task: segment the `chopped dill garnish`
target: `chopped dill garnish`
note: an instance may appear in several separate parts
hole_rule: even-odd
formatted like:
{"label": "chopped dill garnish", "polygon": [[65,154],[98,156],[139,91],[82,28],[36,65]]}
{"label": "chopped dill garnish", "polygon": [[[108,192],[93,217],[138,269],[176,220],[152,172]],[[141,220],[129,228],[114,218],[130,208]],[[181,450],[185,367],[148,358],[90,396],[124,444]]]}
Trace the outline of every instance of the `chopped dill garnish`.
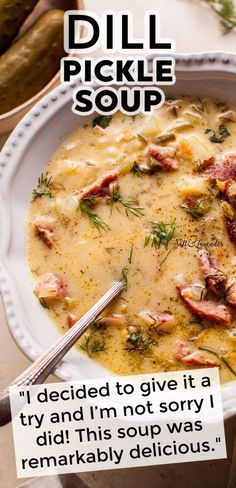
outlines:
{"label": "chopped dill garnish", "polygon": [[138,163],[134,162],[133,167],[131,169],[131,173],[136,176],[141,177],[143,177],[144,174],[148,172],[146,170],[141,168],[139,164],[138,166]]}
{"label": "chopped dill garnish", "polygon": [[87,345],[88,355],[91,356],[91,355],[105,350],[105,343],[103,340],[102,342],[98,340],[93,340],[95,341],[89,342],[89,345]]}
{"label": "chopped dill garnish", "polygon": [[127,292],[128,284],[128,271],[129,271],[127,267],[124,267],[122,270],[122,276],[125,283],[125,288]]}
{"label": "chopped dill garnish", "polygon": [[165,223],[161,221],[159,222],[151,222],[151,226],[152,226],[150,234],[146,237],[144,243],[144,247],[147,247],[151,242],[151,246],[159,249],[162,245],[163,246],[167,249],[171,240],[173,239],[175,232],[177,228],[176,221],[176,219],[174,219],[169,223]]}
{"label": "chopped dill garnish", "polygon": [[112,116],[98,115],[98,116],[94,118],[93,123],[93,127],[97,126],[97,125],[104,129],[108,127],[112,119]]}
{"label": "chopped dill garnish", "polygon": [[52,188],[53,184],[51,175],[49,178],[48,173],[44,174],[46,175],[43,174],[38,178],[37,185],[32,194],[32,202],[39,198],[43,197],[44,196],[52,197]]}
{"label": "chopped dill garnish", "polygon": [[105,341],[100,339],[95,336],[97,336],[96,331],[99,329],[92,326],[91,330],[88,336],[85,340],[81,345],[81,349],[85,351],[88,355],[90,357],[94,354],[101,352],[105,350]]}
{"label": "chopped dill garnish", "polygon": [[160,263],[159,265],[160,267],[164,264],[168,257],[171,252],[171,249],[169,249],[169,250],[166,254],[163,259]]}
{"label": "chopped dill garnish", "polygon": [[210,212],[210,208],[211,207],[202,205],[202,200],[192,207],[188,207],[188,206],[183,204],[179,206],[182,209],[187,213],[194,219],[197,219],[195,220],[202,218],[209,210]]}
{"label": "chopped dill garnish", "polygon": [[132,244],[131,247],[129,256],[128,261],[130,265],[132,263],[132,259],[133,255],[134,244]]}
{"label": "chopped dill garnish", "polygon": [[80,210],[82,214],[88,218],[91,225],[95,227],[99,230],[99,232],[102,230],[107,231],[109,230],[109,226],[98,216],[96,212],[94,212],[93,208],[96,203],[96,197],[94,196],[89,196],[91,197],[86,197],[80,200],[79,205]]}
{"label": "chopped dill garnish", "polygon": [[223,143],[225,139],[226,138],[231,135],[231,134],[227,128],[224,124],[222,124],[219,126],[218,133],[209,128],[208,127],[205,131],[206,134],[211,133],[211,135],[209,139],[212,143]]}
{"label": "chopped dill garnish", "polygon": [[228,360],[222,355],[215,351],[210,348],[206,347],[199,347],[199,349],[210,353],[216,356],[230,371],[234,376],[236,376],[236,372],[232,367]]}
{"label": "chopped dill garnish", "polygon": [[126,216],[133,215],[133,216],[140,217],[144,215],[143,210],[144,209],[138,206],[137,207],[137,202],[133,199],[132,198],[128,198],[126,199],[122,197],[120,192],[119,185],[115,185],[112,189],[110,200],[111,204],[113,204],[120,203],[125,209]]}
{"label": "chopped dill garnish", "polygon": [[137,330],[138,331],[133,332],[127,337],[126,341],[128,345],[127,345],[126,349],[129,353],[130,352],[136,351],[141,353],[148,349],[155,344],[155,340],[150,337],[148,337],[144,339],[142,334],[141,332]]}
{"label": "chopped dill garnish", "polygon": [[203,0],[215,13],[218,17],[221,25],[224,30],[225,34],[231,31],[236,25],[236,15],[235,8],[234,4],[232,0]]}

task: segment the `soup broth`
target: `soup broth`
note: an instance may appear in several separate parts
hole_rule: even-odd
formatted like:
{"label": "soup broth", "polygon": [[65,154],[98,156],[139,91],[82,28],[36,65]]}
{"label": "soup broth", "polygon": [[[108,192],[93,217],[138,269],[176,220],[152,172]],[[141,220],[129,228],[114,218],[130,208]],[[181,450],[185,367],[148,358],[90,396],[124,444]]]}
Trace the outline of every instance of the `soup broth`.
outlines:
{"label": "soup broth", "polygon": [[131,118],[118,113],[111,118],[99,116],[89,125],[77,129],[58,149],[50,161],[33,192],[29,210],[28,233],[28,258],[34,282],[34,293],[63,333],[72,326],[100,297],[114,281],[124,277],[127,287],[126,291],[81,338],[75,346],[82,352],[117,374],[138,374],[200,367],[219,366],[222,383],[234,379],[233,367],[236,369],[236,325],[235,318],[236,296],[236,223],[234,214],[236,206],[236,109],[216,100],[182,97],[169,100],[150,116],[139,115]]}

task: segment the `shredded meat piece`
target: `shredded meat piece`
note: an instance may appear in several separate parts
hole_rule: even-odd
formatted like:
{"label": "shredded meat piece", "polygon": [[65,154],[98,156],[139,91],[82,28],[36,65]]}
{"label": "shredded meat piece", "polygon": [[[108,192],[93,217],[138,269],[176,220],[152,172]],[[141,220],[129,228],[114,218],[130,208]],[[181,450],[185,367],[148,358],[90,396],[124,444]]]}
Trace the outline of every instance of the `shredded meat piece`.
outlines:
{"label": "shredded meat piece", "polygon": [[50,216],[46,215],[40,215],[35,218],[35,219],[33,223],[36,233],[39,237],[45,244],[48,248],[51,248],[53,244],[54,237],[55,223],[56,222],[54,218]]}
{"label": "shredded meat piece", "polygon": [[62,279],[56,274],[50,272],[40,276],[38,283],[34,289],[34,294],[39,298],[52,298],[63,299],[65,296],[65,287]]}
{"label": "shredded meat piece", "polygon": [[96,197],[96,196],[103,197],[110,195],[110,191],[109,187],[111,183],[118,180],[118,173],[113,173],[108,175],[107,175],[101,180],[97,182],[88,188],[84,190],[81,196],[81,199],[88,198],[93,196]]}
{"label": "shredded meat piece", "polygon": [[150,312],[147,312],[149,316],[155,320],[156,322],[160,322],[161,323],[173,321],[173,315],[169,313]]}
{"label": "shredded meat piece", "polygon": [[219,361],[206,351],[202,351],[193,344],[182,340],[177,340],[175,345],[174,356],[176,360],[182,361],[190,365],[199,366],[208,366],[210,367],[219,366]]}
{"label": "shredded meat piece", "polygon": [[207,176],[211,179],[218,179],[224,181],[231,179],[232,180],[236,181],[236,155],[232,154],[224,159],[223,161],[214,162],[214,164],[210,164],[210,166],[200,169],[203,169],[206,176]]}
{"label": "shredded meat piece", "polygon": [[226,287],[226,291],[225,298],[226,302],[232,307],[236,308],[236,278],[234,278],[228,282]]}
{"label": "shredded meat piece", "polygon": [[122,327],[124,326],[126,322],[124,316],[122,315],[114,315],[112,316],[108,316],[102,317],[99,319],[98,319],[96,323],[101,326],[106,327],[114,326],[118,327]]}
{"label": "shredded meat piece", "polygon": [[226,198],[235,209],[236,207],[236,181],[234,181],[231,179],[230,179],[226,181],[225,188],[223,194],[224,194]]}
{"label": "shredded meat piece", "polygon": [[200,265],[203,276],[206,280],[207,287],[214,293],[219,296],[226,281],[226,277],[223,271],[219,269],[216,260],[214,256],[209,254],[207,250],[201,249],[198,253],[199,257]]}
{"label": "shredded meat piece", "polygon": [[232,219],[225,217],[225,223],[226,227],[229,237],[230,241],[235,245],[236,245],[236,223],[235,219]]}
{"label": "shredded meat piece", "polygon": [[[231,321],[231,316],[229,311],[225,305],[216,301],[210,300],[202,300],[198,301],[193,299],[189,297],[189,290],[195,285],[186,286],[188,285],[181,285],[177,283],[176,286],[178,290],[179,295],[189,310],[190,310],[196,315],[214,322],[218,322],[226,326],[229,326]],[[186,290],[188,290],[188,294],[184,295]]]}
{"label": "shredded meat piece", "polygon": [[174,170],[178,169],[178,161],[170,156],[170,151],[166,148],[152,144],[148,146],[148,156],[149,156],[158,162],[158,166],[162,169],[169,170]]}
{"label": "shredded meat piece", "polygon": [[203,171],[207,169],[212,166],[215,162],[215,157],[211,157],[199,163],[198,168],[199,171]]}

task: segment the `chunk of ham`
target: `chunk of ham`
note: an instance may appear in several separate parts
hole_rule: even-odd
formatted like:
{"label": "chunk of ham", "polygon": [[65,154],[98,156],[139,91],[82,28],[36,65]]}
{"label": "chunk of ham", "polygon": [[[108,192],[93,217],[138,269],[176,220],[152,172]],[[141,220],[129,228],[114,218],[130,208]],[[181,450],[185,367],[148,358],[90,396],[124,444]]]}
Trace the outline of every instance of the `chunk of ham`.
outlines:
{"label": "chunk of ham", "polygon": [[84,190],[81,195],[81,199],[92,197],[105,197],[110,195],[110,184],[118,180],[119,173],[115,172],[105,176],[103,178]]}
{"label": "chunk of ham", "polygon": [[224,221],[225,219],[225,224],[228,235],[231,242],[235,245],[236,245],[236,220],[225,216]]}
{"label": "chunk of ham", "polygon": [[218,266],[215,258],[212,254],[211,256],[208,251],[202,248],[198,253],[201,270],[204,278],[205,278],[207,286],[211,291],[217,295],[219,295],[225,283],[226,277],[224,273]]}
{"label": "chunk of ham", "polygon": [[48,215],[37,215],[33,223],[34,227],[36,233],[48,248],[51,248],[53,244],[54,236],[55,224],[56,220],[52,217]]}
{"label": "chunk of ham", "polygon": [[177,340],[175,345],[174,356],[176,360],[181,361],[187,364],[195,366],[205,366],[212,367],[219,366],[219,361],[212,355],[206,351],[202,351],[193,344],[189,342],[181,340]]}
{"label": "chunk of ham", "polygon": [[199,171],[203,171],[210,168],[215,162],[215,157],[211,157],[209,158],[204,160],[199,163],[198,168]]}
{"label": "chunk of ham", "polygon": [[54,273],[50,272],[49,272],[41,276],[40,277],[36,286],[34,289],[34,294],[39,298],[48,298],[63,299],[65,296],[66,292],[65,287],[63,281],[60,276]]}
{"label": "chunk of ham", "polygon": [[76,314],[74,313],[69,313],[67,317],[67,324],[70,329],[77,321],[78,320]]}
{"label": "chunk of ham", "polygon": [[231,307],[236,308],[236,278],[232,278],[228,280],[226,287],[225,299],[226,301]]}
{"label": "chunk of ham", "polygon": [[156,161],[157,161],[158,165],[160,169],[169,170],[174,170],[178,169],[178,162],[175,158],[171,157],[170,150],[167,149],[169,148],[159,146],[154,144],[150,144],[148,147],[148,156]]}
{"label": "chunk of ham", "polygon": [[[181,284],[177,281],[176,286],[180,297],[190,311],[196,315],[211,321],[221,323],[222,325],[229,326],[231,321],[231,316],[229,311],[227,307],[223,304],[216,301],[210,300],[196,300],[193,298],[191,298],[191,289],[196,285],[191,285]],[[194,297],[194,291],[193,294]]]}
{"label": "chunk of ham", "polygon": [[234,181],[231,179],[230,179],[226,181],[224,191],[224,195],[229,202],[233,207],[234,208],[236,208],[236,181]]}
{"label": "chunk of ham", "polygon": [[232,154],[227,157],[223,160],[221,161],[217,161],[205,168],[200,168],[204,170],[204,174],[209,178],[215,180],[213,179],[218,179],[224,181],[226,181],[230,179],[236,181],[236,154]]}

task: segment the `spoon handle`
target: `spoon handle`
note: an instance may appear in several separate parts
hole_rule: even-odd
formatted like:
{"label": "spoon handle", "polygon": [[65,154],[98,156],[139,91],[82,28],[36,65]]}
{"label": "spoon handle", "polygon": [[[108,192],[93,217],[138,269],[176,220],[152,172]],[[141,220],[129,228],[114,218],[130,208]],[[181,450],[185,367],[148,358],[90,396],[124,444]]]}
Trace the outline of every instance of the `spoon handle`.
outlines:
{"label": "spoon handle", "polygon": [[[123,281],[117,281],[113,285],[97,302],[86,314],[53,345],[45,352],[9,385],[17,387],[43,383],[48,376],[55,368],[64,356],[86,330],[98,317],[106,307],[124,291],[125,285]],[[0,394],[0,426],[4,425],[11,420],[10,401],[8,388]]]}

